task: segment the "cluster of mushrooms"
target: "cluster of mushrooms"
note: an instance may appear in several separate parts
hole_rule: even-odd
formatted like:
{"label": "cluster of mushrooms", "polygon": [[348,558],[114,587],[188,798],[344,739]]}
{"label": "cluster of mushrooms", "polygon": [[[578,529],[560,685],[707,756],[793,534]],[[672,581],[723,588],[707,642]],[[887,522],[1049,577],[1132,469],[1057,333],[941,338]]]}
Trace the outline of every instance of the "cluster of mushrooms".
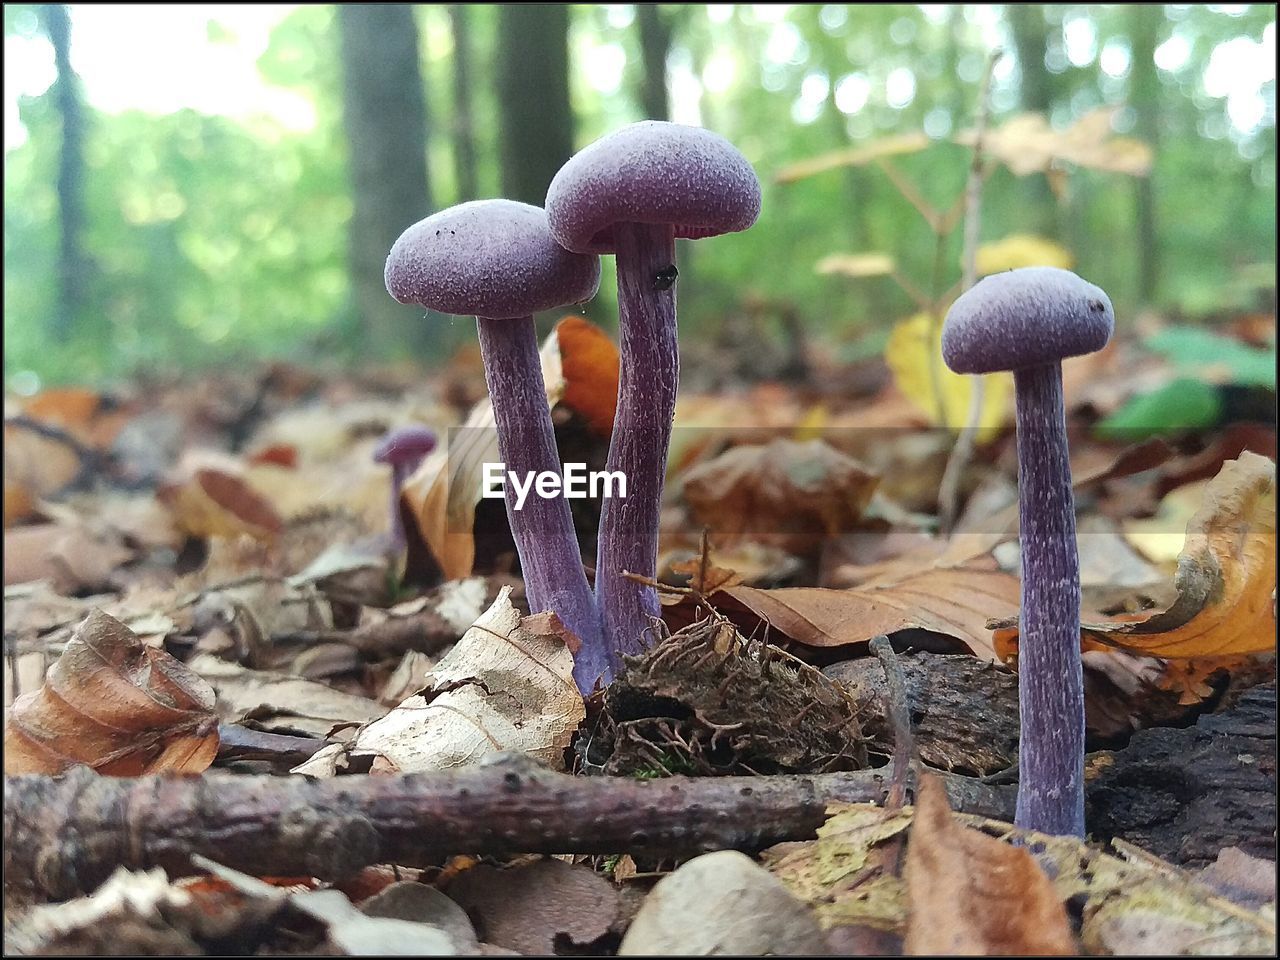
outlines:
{"label": "cluster of mushrooms", "polygon": [[[394,244],[385,267],[386,288],[396,300],[448,314],[475,317],[501,454],[508,472],[562,472],[539,360],[533,313],[592,299],[600,282],[599,254],[615,254],[620,318],[620,376],[618,400],[606,468],[626,475],[628,496],[602,502],[594,590],[586,578],[567,500],[534,496],[517,512],[508,486],[507,513],[521,562],[531,612],[554,611],[580,641],[573,677],[585,695],[609,683],[621,667],[621,658],[655,644],[659,601],[650,583],[656,576],[659,516],[678,382],[675,240],[704,238],[747,229],[760,212],[761,186],[750,164],[730,142],[706,129],[650,120],[630,125],[593,143],[567,162],[550,184],[544,209],[504,199],[467,202],[433,215],[408,228]],[[956,300],[943,328],[943,359],[957,373],[1015,372],[1023,564],[1020,669],[1021,741],[1017,824],[1045,833],[1083,835],[1084,712],[1079,618],[1080,588],[1060,360],[1104,347],[1115,322],[1107,294],[1067,270],[1026,267],[986,278]]]}

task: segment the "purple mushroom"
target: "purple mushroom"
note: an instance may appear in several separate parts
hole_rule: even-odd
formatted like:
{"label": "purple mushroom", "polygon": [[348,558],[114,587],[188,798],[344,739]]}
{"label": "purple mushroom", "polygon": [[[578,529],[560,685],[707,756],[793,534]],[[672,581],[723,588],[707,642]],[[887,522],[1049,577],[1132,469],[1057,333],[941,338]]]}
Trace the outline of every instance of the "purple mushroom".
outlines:
{"label": "purple mushroom", "polygon": [[676,316],[675,238],[697,239],[743,230],[754,224],[761,207],[760,184],[750,164],[729,141],[704,129],[665,122],[649,121],[630,125],[593,143],[570,159],[551,182],[545,203],[551,230],[559,244],[578,253],[616,253],[620,318],[620,384],[607,470],[623,472],[627,479],[627,498],[603,501],[598,543],[596,590],[607,645],[596,658],[582,657],[577,664],[579,685],[598,679],[607,684],[620,666],[620,654],[642,651],[659,606],[656,591],[625,576],[627,572],[652,579],[656,573],[659,513],[679,376]]}
{"label": "purple mushroom", "polygon": [[988,276],[962,295],[950,309],[941,335],[945,363],[955,372],[977,374],[1010,370],[1014,372],[1022,566],[1019,669],[1020,747],[1016,824],[1050,834],[1084,836],[1083,762],[1085,725],[1080,622],[1080,582],[1073,498],[1065,420],[1061,359],[1103,349],[1114,330],[1113,307],[1105,292],[1068,271],[1049,267],[1031,267]]}
{"label": "purple mushroom", "polygon": [[[407,229],[394,244],[385,266],[385,286],[396,300],[455,315],[475,315],[486,376],[505,470],[520,475],[562,472],[542,376],[533,313],[592,298],[599,287],[599,258],[566,252],[552,240],[543,209],[505,199],[467,202],[430,216]],[[600,621],[584,571],[568,502],[562,497],[527,496],[522,509],[516,509],[516,496],[509,483],[506,492],[507,513],[520,560],[531,612],[555,611],[588,649],[600,646]]]}
{"label": "purple mushroom", "polygon": [[400,497],[404,482],[430,452],[435,448],[437,441],[436,434],[429,428],[415,425],[392,428],[383,437],[375,448],[373,458],[376,463],[390,465],[392,470],[391,525],[390,537],[393,551],[397,554],[405,548],[406,542],[404,523],[400,508]]}

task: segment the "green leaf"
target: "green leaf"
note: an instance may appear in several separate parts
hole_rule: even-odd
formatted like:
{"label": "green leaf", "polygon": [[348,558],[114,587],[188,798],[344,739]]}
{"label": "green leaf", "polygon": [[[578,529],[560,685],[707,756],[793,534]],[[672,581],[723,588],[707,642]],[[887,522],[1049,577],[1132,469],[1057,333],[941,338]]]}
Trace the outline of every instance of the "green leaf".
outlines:
{"label": "green leaf", "polygon": [[1275,390],[1276,383],[1276,352],[1274,346],[1269,349],[1259,349],[1201,328],[1189,327],[1170,327],[1147,338],[1145,344],[1147,348],[1168,358],[1184,373],[1194,373],[1218,383],[1265,386]]}
{"label": "green leaf", "polygon": [[1097,435],[1104,439],[1142,439],[1153,435],[1208,428],[1218,421],[1222,410],[1222,402],[1215,387],[1200,380],[1188,378],[1180,378],[1150,393],[1131,398],[1123,407],[1103,420],[1097,427]]}

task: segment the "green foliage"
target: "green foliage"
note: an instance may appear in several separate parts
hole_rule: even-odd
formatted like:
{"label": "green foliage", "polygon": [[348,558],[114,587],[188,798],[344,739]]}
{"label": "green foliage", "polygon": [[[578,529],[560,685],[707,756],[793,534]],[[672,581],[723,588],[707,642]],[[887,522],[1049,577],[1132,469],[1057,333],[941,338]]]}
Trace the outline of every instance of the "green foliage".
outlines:
{"label": "green foliage", "polygon": [[1258,349],[1203,328],[1187,327],[1170,327],[1146,338],[1145,347],[1170,359],[1180,371],[1223,382],[1245,386],[1276,387],[1276,353],[1274,342],[1270,349]]}
{"label": "green foliage", "polygon": [[1223,406],[1217,388],[1198,379],[1180,378],[1154,391],[1131,398],[1125,405],[1098,424],[1097,432],[1104,439],[1135,441],[1156,435],[1207,429],[1218,422]]}
{"label": "green foliage", "polygon": [[[315,109],[315,125],[301,132],[264,119],[242,120],[197,114],[88,113],[86,195],[92,307],[71,343],[49,343],[49,320],[56,308],[59,119],[48,95],[22,100],[19,112],[28,140],[5,157],[5,370],[35,369],[45,380],[95,380],[158,364],[187,366],[267,354],[307,358],[355,355],[361,347],[351,310],[345,253],[350,200],[333,7],[304,5],[282,19],[257,65],[267,83],[305,98]],[[988,35],[1008,29],[1001,9],[988,6],[668,5],[663,10],[675,27],[668,73],[679,120],[697,120],[731,138],[756,165],[765,187],[762,219],[747,233],[682,245],[680,303],[684,336],[709,335],[749,297],[793,305],[811,329],[857,354],[915,307],[888,278],[851,281],[815,275],[814,264],[831,252],[886,251],[930,296],[942,293],[960,276],[959,231],[937,252],[931,229],[878,169],[836,170],[791,184],[774,183],[774,173],[793,162],[885,136],[927,130],[935,144],[893,162],[933,205],[946,209],[963,188],[970,152],[946,139],[971,124]],[[1244,36],[1258,43],[1274,20],[1273,7],[1164,6],[1157,44],[1176,36],[1189,45],[1185,64],[1156,72],[1158,113],[1154,193],[1160,271],[1156,305],[1196,316],[1251,304],[1241,268],[1275,261],[1275,110],[1251,137],[1231,129],[1225,100],[1206,95],[1200,78],[1219,44]],[[1072,250],[1079,272],[1110,291],[1123,325],[1138,305],[1137,192],[1133,178],[1075,169],[1064,171],[1053,239]],[[639,116],[640,54],[633,10],[627,5],[580,5],[572,9],[573,100],[579,146]],[[1133,19],[1125,6],[1046,5],[1052,123],[1060,129],[1091,108],[1127,101],[1132,76],[1102,70],[1102,53],[1131,50]],[[446,9],[425,4],[418,11],[431,134],[428,162],[436,205],[456,202],[452,38]],[[494,87],[495,6],[471,6],[474,119],[481,195],[497,195],[499,137]],[[1034,230],[1025,188],[1042,174],[1020,179],[999,167],[984,188],[983,240]],[[1019,71],[1011,61],[992,87],[994,125],[1019,112]],[[1081,66],[1065,57],[1067,31],[1081,18],[1091,26],[1095,56]],[[33,6],[7,5],[5,36],[32,36]],[[600,299],[586,308],[593,320],[614,314],[608,262]],[[914,91],[908,102],[889,104],[887,91],[908,74]],[[1129,110],[1121,112],[1118,132],[1138,136],[1146,119]],[[858,110],[837,94],[843,80],[866,96]],[[210,21],[209,43],[225,43],[227,28]]]}

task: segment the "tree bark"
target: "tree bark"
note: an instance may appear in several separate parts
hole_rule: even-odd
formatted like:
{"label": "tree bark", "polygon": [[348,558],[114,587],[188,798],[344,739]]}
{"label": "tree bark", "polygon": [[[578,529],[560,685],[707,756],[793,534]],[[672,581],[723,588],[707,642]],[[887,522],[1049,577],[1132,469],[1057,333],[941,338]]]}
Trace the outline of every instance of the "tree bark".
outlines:
{"label": "tree bark", "polygon": [[670,110],[666,71],[666,64],[672,40],[672,25],[658,4],[644,3],[636,5],[636,20],[639,36],[643,69],[639,93],[642,110],[647,119],[666,121],[670,120]]}
{"label": "tree bark", "polygon": [[[1150,145],[1155,156],[1159,156],[1159,135],[1160,81],[1154,59],[1160,29],[1163,23],[1163,8],[1157,5],[1135,4],[1128,11],[1132,52],[1129,103],[1136,113],[1135,134]],[[1159,280],[1159,242],[1156,224],[1154,177],[1154,169],[1148,176],[1135,178],[1139,293],[1143,303],[1151,303],[1156,296]]]}
{"label": "tree bark", "polygon": [[547,187],[557,171],[573,153],[573,120],[569,87],[569,9],[567,4],[511,3],[499,5],[497,78],[501,136],[502,189],[506,197],[540,206],[545,202]]}
{"label": "tree bark", "polygon": [[354,205],[349,231],[348,259],[355,308],[367,347],[376,354],[388,354],[398,346],[428,347],[435,339],[432,325],[422,322],[422,310],[397,304],[386,292],[382,272],[390,247],[405,228],[432,212],[432,203],[427,164],[427,109],[419,60],[419,38],[412,4],[339,4],[338,13],[343,71],[344,121],[349,148],[349,166]]}
{"label": "tree bark", "polygon": [[[60,778],[41,776],[5,777],[3,867],[9,892],[57,900],[94,889],[119,865],[137,869],[160,865],[173,875],[191,874],[190,855],[199,854],[252,875],[305,875],[337,880],[375,862],[427,867],[454,853],[505,855],[520,853],[638,853],[675,857],[728,848],[756,850],[786,840],[812,839],[831,802],[878,802],[884,795],[888,769],[807,776],[635,779],[571,776],[539,768],[525,757],[507,755],[488,764],[450,772],[395,776],[344,776],[331,779],[210,773],[201,777],[153,776],[130,779],[101,778],[83,766]],[[954,809],[1006,820],[1013,810],[1010,790],[942,774]]]}
{"label": "tree bark", "polygon": [[471,15],[468,4],[449,4],[448,9],[453,39],[453,149],[457,196],[460,202],[479,198],[471,70],[472,50],[470,21]]}
{"label": "tree bark", "polygon": [[56,342],[61,342],[81,331],[85,315],[89,263],[83,249],[82,238],[85,221],[84,189],[85,175],[84,143],[85,133],[85,112],[78,79],[70,63],[71,24],[67,7],[61,4],[45,4],[40,7],[40,20],[54,50],[56,77],[51,92],[61,125],[62,142],[59,156],[56,186],[59,214],[60,241],[57,272],[58,280],[57,311],[52,320],[51,332]]}

